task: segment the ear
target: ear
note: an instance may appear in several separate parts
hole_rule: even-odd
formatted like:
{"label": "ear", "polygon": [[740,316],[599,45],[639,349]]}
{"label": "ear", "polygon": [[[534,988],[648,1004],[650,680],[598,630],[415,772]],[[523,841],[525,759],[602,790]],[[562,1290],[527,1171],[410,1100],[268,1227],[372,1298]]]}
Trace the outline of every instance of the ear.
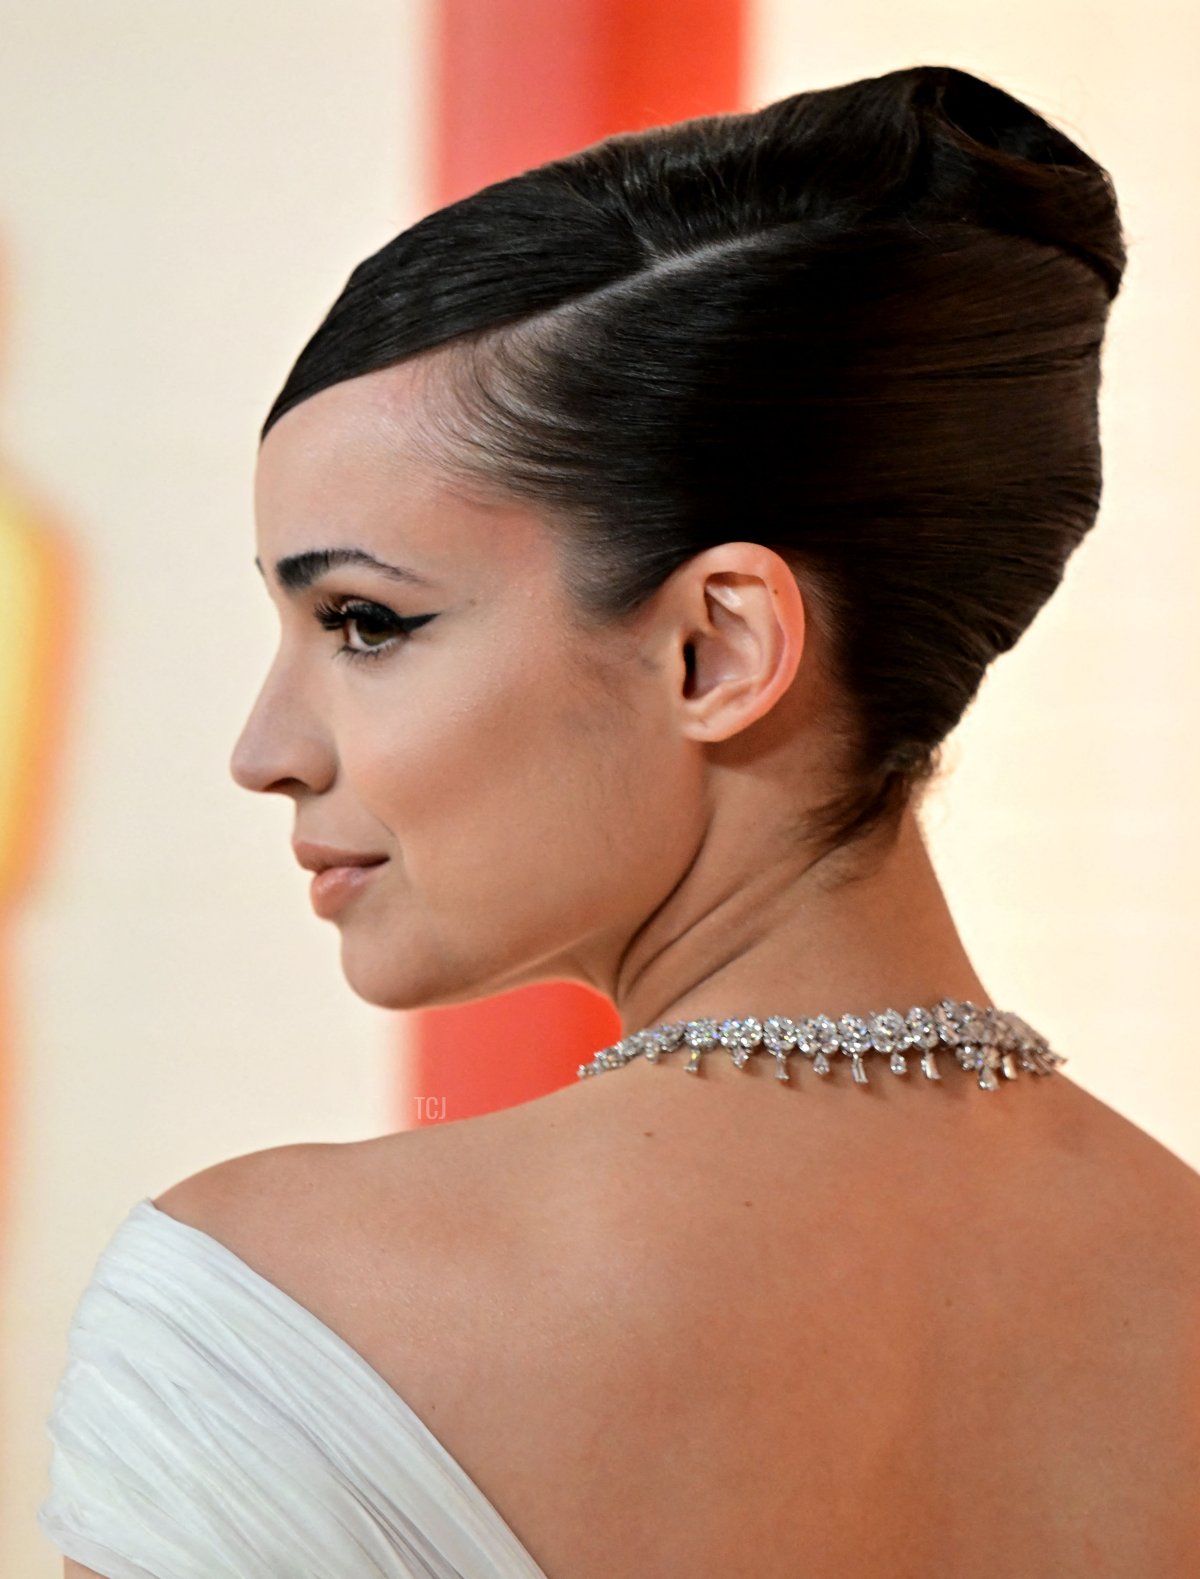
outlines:
{"label": "ear", "polygon": [[685,732],[692,738],[716,742],[732,737],[768,713],[792,685],[805,644],[806,624],[804,603],[793,572],[782,557],[760,543],[736,542],[714,546],[689,560],[679,568],[682,621],[676,630],[686,649],[686,679],[680,702]]}

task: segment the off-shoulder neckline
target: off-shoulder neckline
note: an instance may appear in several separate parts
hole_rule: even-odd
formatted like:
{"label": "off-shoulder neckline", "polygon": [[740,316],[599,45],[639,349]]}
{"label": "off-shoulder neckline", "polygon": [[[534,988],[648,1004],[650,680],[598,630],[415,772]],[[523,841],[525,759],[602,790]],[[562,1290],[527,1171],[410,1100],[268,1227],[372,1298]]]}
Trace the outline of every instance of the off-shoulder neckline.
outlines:
{"label": "off-shoulder neckline", "polygon": [[252,1266],[222,1241],[205,1231],[174,1217],[155,1204],[151,1197],[145,1197],[131,1208],[127,1218],[143,1217],[185,1237],[190,1236],[203,1241],[222,1257],[237,1264],[242,1274],[270,1293],[269,1297],[288,1308],[297,1322],[303,1323],[340,1351],[348,1364],[357,1369],[403,1418],[410,1431],[423,1443],[431,1457],[450,1467],[467,1491],[478,1503],[485,1517],[511,1546],[515,1555],[529,1567],[526,1579],[549,1579],[492,1502],[412,1407],[357,1349],[301,1302]]}

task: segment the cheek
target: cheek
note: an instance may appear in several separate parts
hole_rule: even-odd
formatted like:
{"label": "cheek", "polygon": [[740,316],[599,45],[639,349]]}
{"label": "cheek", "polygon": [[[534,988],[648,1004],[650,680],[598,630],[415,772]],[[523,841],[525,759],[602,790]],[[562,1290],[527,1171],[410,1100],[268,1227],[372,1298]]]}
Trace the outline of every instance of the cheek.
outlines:
{"label": "cheek", "polygon": [[665,854],[662,825],[674,799],[660,732],[651,718],[571,668],[570,662],[542,647],[535,662],[478,662],[450,678],[440,673],[437,698],[422,696],[418,685],[397,688],[394,706],[376,703],[341,746],[342,766],[359,802],[388,829],[402,877],[419,900],[460,905],[467,894],[506,894],[502,915],[553,904],[556,890],[565,904],[598,902],[627,864]]}

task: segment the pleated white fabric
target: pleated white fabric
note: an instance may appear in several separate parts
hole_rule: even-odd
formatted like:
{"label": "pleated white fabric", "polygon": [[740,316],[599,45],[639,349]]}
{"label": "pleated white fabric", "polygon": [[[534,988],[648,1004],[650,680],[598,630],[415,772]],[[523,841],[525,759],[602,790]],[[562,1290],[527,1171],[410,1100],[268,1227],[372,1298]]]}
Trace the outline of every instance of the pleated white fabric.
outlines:
{"label": "pleated white fabric", "polygon": [[363,1358],[320,1320],[214,1238],[160,1211],[148,1197],[133,1207],[106,1245],[70,1322],[67,1362],[46,1427],[53,1443],[49,1493],[37,1511],[38,1527],[64,1554],[110,1579],[418,1579],[547,1579],[487,1498],[405,1402]]}

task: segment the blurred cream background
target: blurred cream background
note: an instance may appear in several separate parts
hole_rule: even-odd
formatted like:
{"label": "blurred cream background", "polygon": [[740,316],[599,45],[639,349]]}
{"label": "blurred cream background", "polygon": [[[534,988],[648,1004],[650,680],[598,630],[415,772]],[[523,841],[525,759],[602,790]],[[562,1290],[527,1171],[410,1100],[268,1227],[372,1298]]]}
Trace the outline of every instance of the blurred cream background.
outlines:
{"label": "blurred cream background", "polygon": [[[228,753],[272,653],[276,624],[253,564],[251,482],[258,427],[290,364],[356,263],[424,212],[431,0],[0,0],[0,275],[7,281],[0,338],[0,447],[72,527],[84,586],[61,809],[35,889],[17,917],[8,970],[15,1021],[10,1214],[4,1267],[1,1571],[36,1579],[61,1574],[61,1560],[32,1524],[50,1455],[43,1425],[64,1359],[66,1323],[102,1246],[132,1203],[219,1159],[290,1140],[347,1140],[397,1128],[397,1018],[357,1001],[339,975],[336,929],[314,918],[289,850],[290,806],[240,792],[227,776]],[[1200,1086],[1187,983],[1195,946],[1200,846],[1195,817],[1198,544],[1193,431],[1200,328],[1191,261],[1197,255],[1197,23],[1181,5],[1012,1],[1001,10],[934,0],[845,0],[839,7],[760,0],[752,12],[749,104],[918,62],[954,64],[992,79],[1049,115],[1113,172],[1130,238],[1130,267],[1110,323],[1102,409],[1107,481],[1099,524],[1031,632],[996,668],[952,747],[953,772],[926,817],[936,857],[969,949],[995,1000],[1020,1012],[1070,1058],[1067,1074],[1200,1168]]]}

